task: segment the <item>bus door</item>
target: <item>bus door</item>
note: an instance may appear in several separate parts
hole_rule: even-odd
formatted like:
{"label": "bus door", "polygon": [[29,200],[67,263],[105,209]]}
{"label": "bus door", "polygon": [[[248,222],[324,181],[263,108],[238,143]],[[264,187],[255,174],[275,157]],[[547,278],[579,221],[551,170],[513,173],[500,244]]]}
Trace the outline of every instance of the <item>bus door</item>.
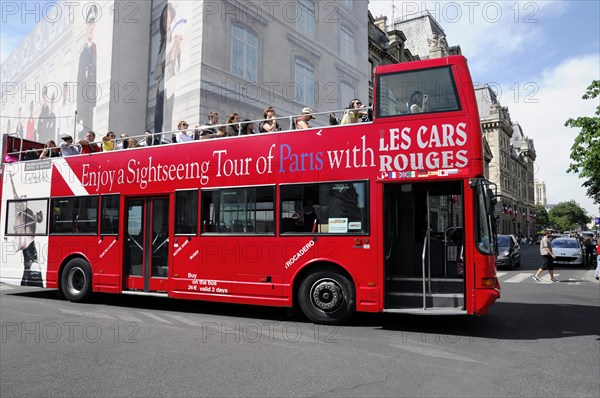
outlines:
{"label": "bus door", "polygon": [[385,305],[386,309],[429,310],[439,310],[462,311],[464,306],[464,231],[463,227],[464,221],[463,195],[461,181],[434,182],[393,184],[384,184],[384,223]]}
{"label": "bus door", "polygon": [[127,198],[125,202],[127,219],[125,227],[124,264],[124,291],[163,292],[168,291],[167,284],[169,269],[168,252],[169,224],[169,197],[148,197],[146,198]]}

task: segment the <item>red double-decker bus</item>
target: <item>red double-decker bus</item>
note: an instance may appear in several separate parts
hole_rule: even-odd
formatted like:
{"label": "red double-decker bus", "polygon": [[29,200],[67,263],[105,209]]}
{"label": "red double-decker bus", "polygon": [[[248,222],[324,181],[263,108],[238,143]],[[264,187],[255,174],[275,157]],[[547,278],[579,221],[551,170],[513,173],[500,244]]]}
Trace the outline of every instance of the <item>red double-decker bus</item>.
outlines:
{"label": "red double-decker bus", "polygon": [[[94,292],[161,296],[175,298],[285,307],[298,306],[311,321],[319,323],[342,323],[356,312],[386,312],[484,314],[501,293],[495,266],[493,226],[493,188],[485,178],[480,125],[473,87],[465,59],[457,55],[444,58],[378,67],[375,74],[373,121],[360,123],[177,143],[90,154],[34,160],[18,160],[3,164],[2,202],[0,212],[3,250],[0,277],[3,282],[60,289],[68,300],[84,301]],[[40,150],[36,144],[5,135],[3,156],[18,149]]]}

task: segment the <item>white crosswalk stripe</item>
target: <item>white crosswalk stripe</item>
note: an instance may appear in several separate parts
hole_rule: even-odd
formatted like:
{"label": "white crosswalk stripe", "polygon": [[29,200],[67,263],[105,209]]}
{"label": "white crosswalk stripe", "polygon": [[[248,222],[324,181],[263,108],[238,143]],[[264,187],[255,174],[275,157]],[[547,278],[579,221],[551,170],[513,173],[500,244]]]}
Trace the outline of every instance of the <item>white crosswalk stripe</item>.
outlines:
{"label": "white crosswalk stripe", "polygon": [[515,275],[506,280],[505,280],[501,282],[508,283],[516,283],[521,282],[528,279],[528,278],[532,280],[533,282],[533,279],[531,278],[533,274],[531,273],[519,273]]}
{"label": "white crosswalk stripe", "polygon": [[0,284],[0,291],[3,290],[10,290],[14,289],[14,287],[6,284]]}

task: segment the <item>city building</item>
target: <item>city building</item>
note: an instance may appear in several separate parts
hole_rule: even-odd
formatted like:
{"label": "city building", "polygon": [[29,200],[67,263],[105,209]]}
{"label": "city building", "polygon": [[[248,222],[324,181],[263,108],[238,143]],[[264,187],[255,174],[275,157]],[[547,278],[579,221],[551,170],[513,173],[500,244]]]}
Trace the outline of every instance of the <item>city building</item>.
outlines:
{"label": "city building", "polygon": [[493,156],[489,164],[489,179],[497,184],[498,204],[495,210],[498,233],[504,234],[527,235],[535,235],[536,230],[535,217],[535,198],[534,165],[536,154],[533,141],[525,136],[520,125],[512,122],[508,108],[501,106],[495,93],[489,85],[483,85],[475,88],[483,135]]}
{"label": "city building", "polygon": [[[0,130],[12,133],[9,126],[31,122],[32,129],[23,133],[28,138],[44,141],[66,133],[81,137],[90,129],[103,135],[108,131],[133,135],[147,130],[162,131],[173,130],[180,120],[185,120],[192,126],[206,123],[210,111],[218,112],[222,124],[233,111],[245,119],[260,119],[266,106],[273,106],[279,115],[300,114],[302,108],[310,106],[315,112],[344,108],[352,98],[368,96],[369,80],[367,14],[368,0],[324,2],[309,0],[286,0],[278,2],[155,0],[103,0],[77,2],[59,1],[38,11],[46,12],[34,29],[0,67],[3,80],[1,112]],[[317,116],[314,125],[328,125],[328,116]],[[17,4],[25,8],[25,1]]]}

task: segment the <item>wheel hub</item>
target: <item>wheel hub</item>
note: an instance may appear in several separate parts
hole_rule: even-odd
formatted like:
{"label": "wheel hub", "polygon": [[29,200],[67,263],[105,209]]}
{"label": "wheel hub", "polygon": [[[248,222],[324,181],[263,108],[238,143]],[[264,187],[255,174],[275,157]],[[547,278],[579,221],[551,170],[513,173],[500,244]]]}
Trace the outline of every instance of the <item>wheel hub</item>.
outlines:
{"label": "wheel hub", "polygon": [[314,305],[322,310],[329,311],[338,307],[343,301],[342,291],[339,285],[332,280],[318,280],[313,286],[311,297]]}

